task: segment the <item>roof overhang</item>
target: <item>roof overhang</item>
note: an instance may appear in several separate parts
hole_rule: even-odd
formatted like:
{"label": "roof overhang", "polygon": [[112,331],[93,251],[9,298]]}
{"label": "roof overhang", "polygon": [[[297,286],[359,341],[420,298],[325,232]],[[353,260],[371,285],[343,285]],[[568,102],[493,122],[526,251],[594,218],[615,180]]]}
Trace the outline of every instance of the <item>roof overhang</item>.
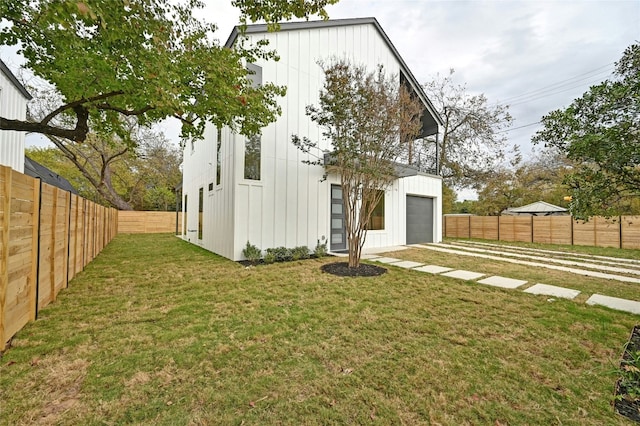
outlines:
{"label": "roof overhang", "polygon": [[[402,178],[419,175],[419,171],[417,168],[407,165],[395,162],[392,162],[394,170],[393,176],[397,178]],[[335,164],[335,156],[333,152],[325,152],[323,159],[326,171],[332,172],[331,171],[339,172],[339,168]]]}

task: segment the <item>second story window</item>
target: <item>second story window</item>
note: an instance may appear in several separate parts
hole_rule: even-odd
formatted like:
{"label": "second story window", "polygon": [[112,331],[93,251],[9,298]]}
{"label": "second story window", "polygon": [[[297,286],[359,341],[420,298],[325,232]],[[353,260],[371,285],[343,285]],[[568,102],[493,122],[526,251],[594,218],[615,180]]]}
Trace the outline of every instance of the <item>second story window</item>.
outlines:
{"label": "second story window", "polygon": [[216,184],[221,186],[222,180],[221,182],[222,168],[222,132],[220,128],[218,128],[217,131],[216,159]]}

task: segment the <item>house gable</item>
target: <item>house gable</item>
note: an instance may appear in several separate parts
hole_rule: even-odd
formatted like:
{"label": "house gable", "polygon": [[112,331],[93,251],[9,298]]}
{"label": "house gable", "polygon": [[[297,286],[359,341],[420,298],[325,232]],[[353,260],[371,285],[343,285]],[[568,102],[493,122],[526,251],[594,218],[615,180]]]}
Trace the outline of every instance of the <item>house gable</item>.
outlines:
{"label": "house gable", "polygon": [[[344,27],[369,24],[373,25],[388,47],[393,53],[399,65],[401,73],[401,83],[405,84],[419,97],[429,114],[423,115],[423,130],[422,137],[430,136],[438,133],[438,126],[444,125],[444,123],[419,83],[404,61],[395,47],[376,19],[372,17],[366,18],[342,19],[335,20],[290,22],[280,24],[279,32],[340,27]],[[245,35],[252,35],[269,32],[268,26],[265,24],[248,25],[244,31]],[[239,26],[235,26],[224,47],[232,48],[236,41],[243,33]]]}
{"label": "house gable", "polygon": [[0,60],[0,70],[6,77],[9,81],[19,92],[26,100],[31,100],[32,97],[25,87],[21,84],[15,76],[2,60]]}

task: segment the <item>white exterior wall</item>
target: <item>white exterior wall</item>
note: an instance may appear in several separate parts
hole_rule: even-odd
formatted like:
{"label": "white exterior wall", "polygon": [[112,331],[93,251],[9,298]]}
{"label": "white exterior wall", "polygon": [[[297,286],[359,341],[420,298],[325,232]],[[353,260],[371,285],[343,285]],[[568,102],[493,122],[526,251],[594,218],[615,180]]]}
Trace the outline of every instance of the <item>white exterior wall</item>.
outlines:
{"label": "white exterior wall", "polygon": [[[261,61],[254,64],[262,68],[262,81],[287,86],[287,95],[279,100],[283,115],[277,121],[263,129],[261,143],[261,180],[244,180],[244,136],[232,135],[226,129],[223,138],[223,186],[208,196],[208,185],[215,177],[215,129],[209,125],[204,141],[196,142],[192,155],[190,146],[184,147],[183,194],[188,194],[188,232],[185,238],[210,250],[234,260],[243,259],[242,250],[248,241],[262,249],[283,246],[291,248],[302,244],[314,249],[318,239],[328,242],[330,235],[330,188],[332,183],[339,184],[334,176],[322,182],[323,167],[303,164],[304,159],[316,160],[315,156],[304,154],[291,143],[292,133],[319,142],[320,149],[331,150],[330,142],[322,139],[321,130],[305,114],[305,105],[318,104],[318,95],[324,83],[324,74],[318,62],[346,58],[352,63],[365,66],[372,70],[382,63],[388,75],[396,75],[399,81],[400,66],[393,52],[372,24],[357,25],[287,31],[249,35],[249,40],[269,39],[269,47],[278,51],[281,61]],[[422,175],[398,180],[385,194],[385,230],[369,231],[365,247],[381,247],[404,244],[406,240],[406,194],[434,197],[434,240],[441,241],[441,182],[439,178]],[[202,242],[197,242],[198,187],[205,187],[204,236]],[[323,156],[318,150],[316,156]]]}
{"label": "white exterior wall", "polygon": [[[183,222],[181,234],[184,239],[228,258],[233,258],[233,243],[234,221],[233,210],[234,188],[233,152],[234,140],[238,138],[227,129],[222,130],[222,145],[221,149],[222,157],[221,184],[216,183],[216,165],[217,131],[214,126],[207,126],[204,135],[204,139],[193,143],[187,142],[183,154],[183,213],[185,208],[184,203],[184,198],[187,194],[187,210],[182,219],[187,221],[186,228]],[[198,240],[199,188],[203,188],[203,240]],[[213,183],[213,190],[209,190],[209,183]]]}
{"label": "white exterior wall", "polygon": [[[25,120],[26,116],[26,106],[27,100],[19,90],[12,83],[3,72],[0,72],[0,116],[9,119]],[[25,133],[13,131],[0,131],[0,164],[11,168],[22,173],[24,172],[24,167]]]}
{"label": "white exterior wall", "polygon": [[[434,207],[433,217],[434,221],[433,236],[434,242],[442,242],[442,179],[437,176],[419,174],[419,175],[398,179],[389,187],[385,191],[385,206],[384,229],[367,231],[364,248],[375,248],[397,246],[406,244],[406,197],[411,195],[432,198]],[[325,217],[330,218],[329,194],[326,196]],[[330,184],[340,185],[339,177],[331,175],[328,180]]]}

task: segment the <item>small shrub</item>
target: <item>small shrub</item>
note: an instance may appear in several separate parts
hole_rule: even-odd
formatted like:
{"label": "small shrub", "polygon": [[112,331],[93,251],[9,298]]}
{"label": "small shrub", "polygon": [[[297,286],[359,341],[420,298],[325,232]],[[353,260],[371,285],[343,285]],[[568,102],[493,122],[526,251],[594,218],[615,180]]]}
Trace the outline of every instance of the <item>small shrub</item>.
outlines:
{"label": "small shrub", "polygon": [[310,259],[310,252],[308,247],[306,246],[299,246],[291,250],[292,260]]}
{"label": "small shrub", "polygon": [[292,255],[291,250],[285,247],[279,247],[275,248],[271,248],[266,250],[266,254],[272,253],[274,257],[276,262],[282,262],[292,260]]}
{"label": "small shrub", "polygon": [[271,264],[275,262],[276,261],[276,257],[274,253],[269,251],[269,249],[267,249],[265,254],[263,260],[265,264]]}
{"label": "small shrub", "polygon": [[262,257],[262,253],[260,249],[256,246],[251,244],[248,240],[246,244],[246,245],[242,252],[243,256],[249,261],[253,263],[257,263],[261,258]]}
{"label": "small shrub", "polygon": [[327,255],[327,244],[326,242],[320,243],[320,241],[318,238],[317,243],[313,253],[315,257],[319,258],[324,257]]}

